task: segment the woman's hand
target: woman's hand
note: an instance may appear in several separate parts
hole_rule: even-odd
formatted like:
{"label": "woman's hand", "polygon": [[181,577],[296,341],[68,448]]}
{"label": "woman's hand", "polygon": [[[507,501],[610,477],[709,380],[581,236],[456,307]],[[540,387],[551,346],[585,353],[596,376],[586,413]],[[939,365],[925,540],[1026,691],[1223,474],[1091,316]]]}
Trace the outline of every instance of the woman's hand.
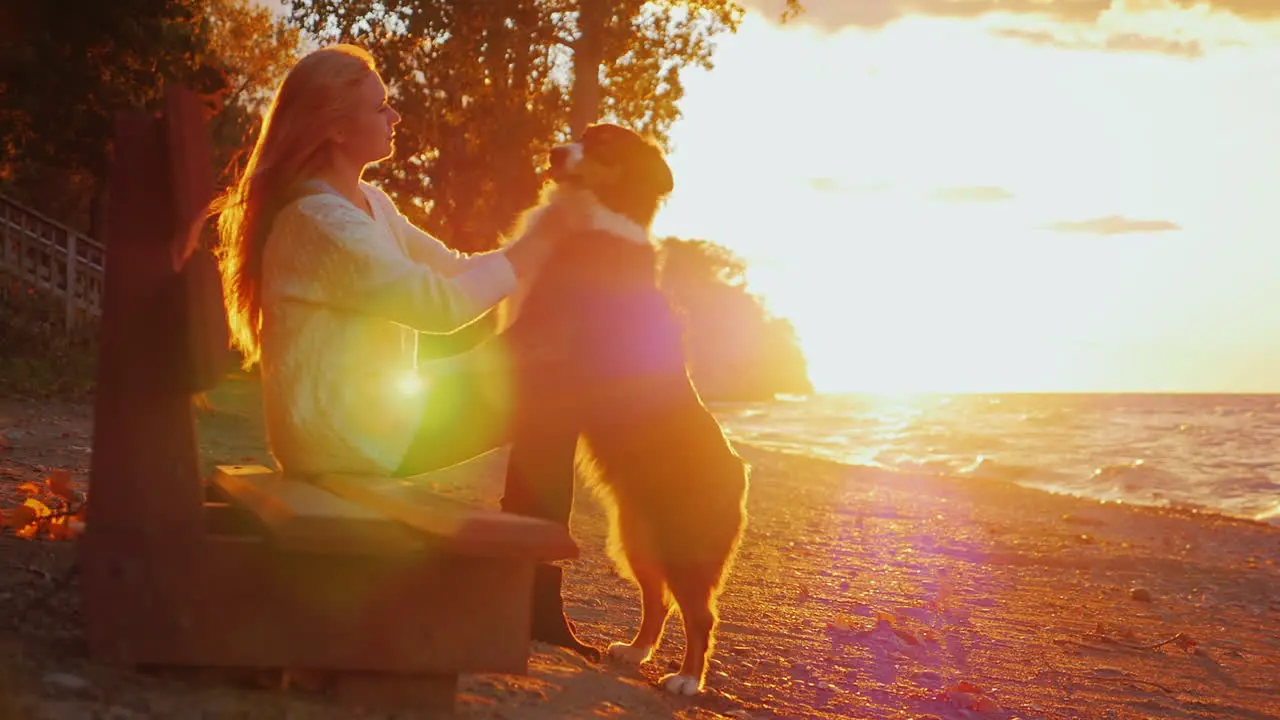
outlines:
{"label": "woman's hand", "polygon": [[524,283],[536,275],[561,238],[588,227],[590,214],[588,210],[589,205],[572,197],[562,197],[531,213],[525,228],[516,240],[504,249],[505,255],[512,265],[519,280]]}

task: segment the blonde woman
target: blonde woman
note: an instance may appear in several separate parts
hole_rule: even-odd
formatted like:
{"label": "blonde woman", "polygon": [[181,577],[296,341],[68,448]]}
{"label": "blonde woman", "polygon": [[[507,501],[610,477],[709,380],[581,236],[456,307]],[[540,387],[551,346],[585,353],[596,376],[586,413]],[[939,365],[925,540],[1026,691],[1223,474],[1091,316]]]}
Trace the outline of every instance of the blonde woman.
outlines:
{"label": "blonde woman", "polygon": [[[442,465],[497,446],[475,447],[477,437],[438,437],[429,440],[440,452],[413,447],[438,378],[417,377],[414,353],[416,331],[451,332],[477,319],[534,276],[556,237],[535,227],[510,246],[491,252],[462,256],[410,223],[383,192],[360,179],[367,166],[391,156],[399,114],[389,105],[386,89],[368,52],[351,45],[338,45],[311,52],[291,69],[277,91],[241,179],[221,201],[218,221],[224,289],[234,339],[249,365],[260,364],[267,434],[273,455],[284,470],[299,473],[403,474],[429,470],[435,455]],[[486,430],[451,421],[460,435]],[[572,217],[549,219],[572,224]]]}

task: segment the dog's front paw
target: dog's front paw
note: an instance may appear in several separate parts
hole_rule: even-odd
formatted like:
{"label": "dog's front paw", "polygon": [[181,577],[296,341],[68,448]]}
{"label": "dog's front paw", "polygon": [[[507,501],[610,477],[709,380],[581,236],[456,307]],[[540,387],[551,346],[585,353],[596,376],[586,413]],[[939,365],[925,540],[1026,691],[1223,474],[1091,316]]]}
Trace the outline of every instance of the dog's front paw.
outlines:
{"label": "dog's front paw", "polygon": [[667,692],[677,695],[682,695],[691,696],[700,693],[700,681],[695,677],[690,675],[680,674],[670,674],[663,677],[660,682],[662,688]]}
{"label": "dog's front paw", "polygon": [[644,645],[634,645],[618,642],[610,644],[607,654],[613,659],[619,662],[637,666],[647,661],[650,657],[653,650],[652,646]]}

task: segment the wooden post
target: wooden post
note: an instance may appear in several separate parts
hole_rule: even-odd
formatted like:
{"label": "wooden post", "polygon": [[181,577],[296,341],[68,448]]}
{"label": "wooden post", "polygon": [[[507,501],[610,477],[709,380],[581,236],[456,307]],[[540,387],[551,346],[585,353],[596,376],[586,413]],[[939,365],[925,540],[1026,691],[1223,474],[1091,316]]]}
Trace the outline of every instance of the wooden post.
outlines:
{"label": "wooden post", "polygon": [[[128,634],[109,626],[121,617],[145,617],[150,606],[162,614],[188,575],[189,565],[205,535],[203,508],[204,492],[199,474],[197,442],[188,379],[178,375],[190,364],[181,360],[187,349],[179,267],[174,267],[174,240],[187,237],[183,223],[191,207],[205,207],[210,184],[172,176],[172,149],[182,154],[191,148],[170,148],[164,120],[141,111],[130,111],[117,116],[107,212],[106,249],[89,504],[81,547],[83,567],[94,565],[105,572],[85,572],[84,597],[91,653],[111,657],[128,655],[128,649],[107,646]],[[107,606],[119,596],[97,591],[96,582],[105,577],[137,583],[133,612],[121,613]],[[169,90],[169,109],[199,107],[198,97],[180,87]],[[188,153],[181,171],[196,176],[209,172],[208,154]],[[196,122],[199,115],[179,114],[183,122]]]}

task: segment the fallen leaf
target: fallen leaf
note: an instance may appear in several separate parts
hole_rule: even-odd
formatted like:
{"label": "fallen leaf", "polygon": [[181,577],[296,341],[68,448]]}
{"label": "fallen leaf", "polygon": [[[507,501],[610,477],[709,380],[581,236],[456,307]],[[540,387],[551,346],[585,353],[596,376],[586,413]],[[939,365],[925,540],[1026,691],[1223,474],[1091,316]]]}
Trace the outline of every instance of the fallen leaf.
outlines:
{"label": "fallen leaf", "polygon": [[48,524],[47,531],[49,539],[54,540],[67,540],[71,537],[68,531],[68,527],[65,517],[58,517],[51,520]]}
{"label": "fallen leaf", "polygon": [[42,518],[53,514],[49,507],[40,501],[34,498],[27,498],[24,502],[24,506],[32,509],[35,513],[37,518]]}
{"label": "fallen leaf", "polygon": [[53,494],[70,503],[75,499],[75,492],[71,482],[71,472],[62,468],[51,472],[46,479],[46,483]]}
{"label": "fallen leaf", "polygon": [[5,517],[7,527],[11,528],[16,531],[22,530],[34,522],[37,517],[36,511],[32,508],[24,505],[12,509]]}
{"label": "fallen leaf", "polygon": [[894,634],[909,645],[920,645],[920,641],[909,631],[897,628],[893,628]]}
{"label": "fallen leaf", "polygon": [[18,491],[30,494],[39,494],[43,489],[35,483],[29,481],[23,483],[16,488]]}

